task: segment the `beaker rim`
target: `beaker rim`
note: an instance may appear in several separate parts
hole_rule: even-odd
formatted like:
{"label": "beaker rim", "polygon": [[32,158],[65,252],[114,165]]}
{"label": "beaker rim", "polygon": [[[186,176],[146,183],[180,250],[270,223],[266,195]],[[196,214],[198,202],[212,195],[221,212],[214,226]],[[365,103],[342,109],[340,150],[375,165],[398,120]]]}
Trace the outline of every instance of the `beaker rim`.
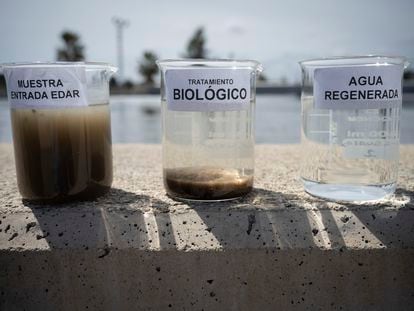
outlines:
{"label": "beaker rim", "polygon": [[86,69],[94,69],[98,70],[101,69],[107,70],[114,73],[118,70],[118,68],[108,63],[102,62],[89,62],[79,61],[75,62],[65,61],[36,61],[32,62],[20,62],[0,63],[0,70],[6,68],[15,68],[24,67],[29,68],[34,67],[32,68],[41,67],[83,67]]}
{"label": "beaker rim", "polygon": [[245,59],[201,59],[183,58],[181,59],[162,59],[156,61],[157,65],[161,67],[184,67],[195,66],[200,65],[200,67],[226,68],[253,68],[260,72],[263,70],[261,63],[255,60]]}
{"label": "beaker rim", "polygon": [[409,63],[406,57],[400,56],[374,55],[354,55],[352,56],[337,56],[321,58],[316,58],[303,60],[298,62],[300,66],[316,66],[320,67],[343,66],[373,65],[379,65],[377,64],[386,65],[403,65],[406,69],[408,67]]}

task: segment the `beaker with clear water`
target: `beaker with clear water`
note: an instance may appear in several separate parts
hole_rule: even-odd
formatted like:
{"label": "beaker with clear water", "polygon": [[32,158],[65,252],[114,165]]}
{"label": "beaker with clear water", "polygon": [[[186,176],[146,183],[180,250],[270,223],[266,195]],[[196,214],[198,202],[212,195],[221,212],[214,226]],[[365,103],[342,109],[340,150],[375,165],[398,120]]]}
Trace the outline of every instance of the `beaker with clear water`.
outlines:
{"label": "beaker with clear water", "polygon": [[256,78],[262,67],[257,61],[231,60],[189,60],[162,60],[158,62],[161,72],[161,85],[163,168],[164,183],[167,193],[172,197],[178,199],[204,201],[215,201],[233,199],[248,193],[252,189],[254,166],[254,121]]}
{"label": "beaker with clear water", "polygon": [[301,176],[306,191],[313,195],[331,200],[358,201],[367,201],[376,200],[386,197],[395,191],[398,172],[400,128],[400,118],[402,103],[402,75],[407,63],[406,59],[401,57],[373,56],[363,56],[361,57],[343,57],[308,60],[300,62],[302,73],[302,138],[303,156]]}

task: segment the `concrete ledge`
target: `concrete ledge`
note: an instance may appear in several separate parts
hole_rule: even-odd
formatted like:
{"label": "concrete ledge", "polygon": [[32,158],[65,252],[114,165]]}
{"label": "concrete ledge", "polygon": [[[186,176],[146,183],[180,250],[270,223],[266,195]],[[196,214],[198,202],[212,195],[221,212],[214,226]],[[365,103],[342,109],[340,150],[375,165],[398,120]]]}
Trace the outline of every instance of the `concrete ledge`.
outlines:
{"label": "concrete ledge", "polygon": [[9,144],[0,146],[0,310],[289,310],[412,310],[414,301],[414,146],[402,146],[399,190],[392,199],[369,205],[359,205],[330,203],[308,196],[297,179],[299,146],[257,146],[255,191],[247,197],[233,202],[213,204],[185,204],[173,201],[164,195],[161,178],[160,145],[115,145],[114,150],[115,179],[113,190],[106,196],[94,202],[63,205],[59,207],[43,207],[23,204],[16,189],[12,148]]}

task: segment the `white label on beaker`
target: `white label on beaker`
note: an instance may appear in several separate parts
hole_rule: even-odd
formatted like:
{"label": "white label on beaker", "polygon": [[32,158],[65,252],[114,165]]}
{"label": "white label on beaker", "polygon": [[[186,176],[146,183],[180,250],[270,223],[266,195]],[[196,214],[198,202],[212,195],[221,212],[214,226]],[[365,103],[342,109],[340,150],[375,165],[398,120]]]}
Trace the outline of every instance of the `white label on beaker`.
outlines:
{"label": "white label on beaker", "polygon": [[362,66],[326,68],[317,68],[314,72],[314,85],[313,89],[315,108],[324,109],[376,109],[396,107],[402,102],[402,94],[401,83],[403,67],[390,65],[364,65]]}
{"label": "white label on beaker", "polygon": [[169,110],[182,111],[215,111],[238,110],[246,110],[250,104],[250,82],[252,70],[244,68],[238,69],[197,68],[187,69],[175,69],[167,70],[165,74],[165,84],[167,105]]}
{"label": "white label on beaker", "polygon": [[8,97],[11,107],[18,107],[23,108],[27,107],[38,108],[53,108],[73,106],[87,106],[86,81],[85,68],[74,66],[42,67],[38,66],[32,67],[27,67],[17,67],[10,69],[4,69],[7,86]]}

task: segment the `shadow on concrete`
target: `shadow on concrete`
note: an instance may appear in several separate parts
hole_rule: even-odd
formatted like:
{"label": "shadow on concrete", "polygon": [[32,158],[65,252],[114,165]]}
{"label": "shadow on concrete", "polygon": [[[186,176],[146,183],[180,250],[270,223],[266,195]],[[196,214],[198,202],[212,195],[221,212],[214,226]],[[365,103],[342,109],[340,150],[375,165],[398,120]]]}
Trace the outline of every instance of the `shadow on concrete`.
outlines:
{"label": "shadow on concrete", "polygon": [[[345,233],[353,232],[352,244],[362,246],[366,243],[379,243],[379,246],[390,247],[414,247],[414,241],[409,245],[402,245],[398,237],[414,234],[414,217],[407,213],[403,213],[402,209],[413,209],[414,191],[399,188],[393,199],[368,204],[338,203],[329,202],[310,196],[306,203],[310,204],[311,208],[304,208],[304,199],[295,195],[255,188],[249,195],[233,201],[213,203],[187,203],[199,216],[206,225],[207,230],[213,234],[222,247],[242,248],[262,245],[273,248],[307,248],[318,247],[339,249],[348,247],[344,237]],[[395,206],[399,202],[405,206]]]}
{"label": "shadow on concrete", "polygon": [[[393,208],[393,205],[385,201],[368,207],[367,209],[355,208],[355,206],[350,206],[350,209],[356,220],[362,224],[362,229],[364,230],[361,234],[363,235],[365,230],[368,230],[383,246],[390,248],[396,247],[401,248],[414,247],[414,239],[408,240],[407,239],[401,240],[400,237],[407,236],[414,236],[414,215],[403,211],[409,209],[414,209],[414,191],[406,189],[398,188],[395,193],[392,200],[395,202],[400,202],[403,206],[399,208]],[[364,239],[367,243],[370,242],[370,236],[365,234]]]}
{"label": "shadow on concrete", "polygon": [[[22,203],[31,209],[41,229],[36,236],[37,239],[45,239],[50,248],[100,249],[99,257],[104,257],[109,254],[110,250],[127,247],[132,247],[144,249],[148,249],[150,245],[158,247],[157,237],[161,248],[167,245],[174,245],[173,238],[174,234],[168,229],[170,221],[168,213],[164,213],[168,208],[168,204],[145,195],[140,195],[119,189],[112,188],[107,194],[93,201],[67,203],[56,206],[34,204],[26,201]],[[151,206],[157,206],[160,212],[152,212]],[[36,223],[28,223],[27,231],[31,230],[31,226],[36,226]]]}
{"label": "shadow on concrete", "polygon": [[[331,244],[334,248],[346,247],[342,231],[350,230],[354,230],[354,240],[356,244],[363,245],[369,243],[377,243],[382,247],[414,247],[414,240],[408,245],[401,240],[400,237],[414,234],[414,216],[410,213],[403,213],[407,209],[414,209],[414,191],[406,189],[398,188],[391,199],[368,203],[360,203],[362,204],[341,202],[335,203],[325,201],[316,198],[312,198],[313,203],[319,212],[323,226],[326,233]],[[335,219],[332,212],[334,207],[337,210],[341,211],[342,215],[339,219]],[[338,222],[342,230],[339,230]],[[332,204],[337,204],[333,207]]]}
{"label": "shadow on concrete", "polygon": [[154,212],[154,216],[156,228],[157,238],[158,236],[159,248],[161,250],[165,250],[176,249],[177,245],[174,228],[171,220],[169,212],[158,212],[156,209]]}
{"label": "shadow on concrete", "polygon": [[[402,213],[402,209],[413,208],[414,191],[398,189],[394,200],[365,205],[346,203],[333,203],[309,196],[304,207],[304,197],[256,188],[245,197],[233,201],[209,203],[185,202],[196,213],[203,226],[195,226],[202,231],[205,227],[204,237],[216,239],[221,248],[237,249],[262,247],[279,249],[286,248],[345,248],[344,232],[355,231],[360,237],[360,243],[370,243],[374,238],[386,247],[398,246],[414,247],[414,241],[409,245],[402,245],[398,237],[414,234],[414,220],[410,213]],[[50,248],[70,248],[99,249],[102,253],[98,256],[105,256],[114,248],[135,248],[168,250],[177,248],[177,238],[181,239],[179,235],[183,228],[174,228],[171,218],[171,204],[149,196],[137,194],[119,189],[111,189],[106,195],[94,201],[84,202],[77,202],[55,206],[38,205],[24,202],[25,206],[30,208],[38,221],[40,228],[36,234],[36,239],[45,239]],[[392,208],[396,201],[404,202],[404,207]],[[37,223],[27,223],[28,232]],[[175,223],[176,227],[182,223]],[[194,232],[185,232],[190,235]]]}
{"label": "shadow on concrete", "polygon": [[314,229],[311,225],[306,210],[296,203],[293,196],[258,188],[255,188],[251,193],[242,198],[232,201],[213,203],[187,203],[198,215],[206,225],[206,230],[212,233],[223,249],[230,248],[234,249],[253,248],[259,248],[263,247],[280,249],[297,247],[298,248],[311,248],[315,246],[314,237]]}

